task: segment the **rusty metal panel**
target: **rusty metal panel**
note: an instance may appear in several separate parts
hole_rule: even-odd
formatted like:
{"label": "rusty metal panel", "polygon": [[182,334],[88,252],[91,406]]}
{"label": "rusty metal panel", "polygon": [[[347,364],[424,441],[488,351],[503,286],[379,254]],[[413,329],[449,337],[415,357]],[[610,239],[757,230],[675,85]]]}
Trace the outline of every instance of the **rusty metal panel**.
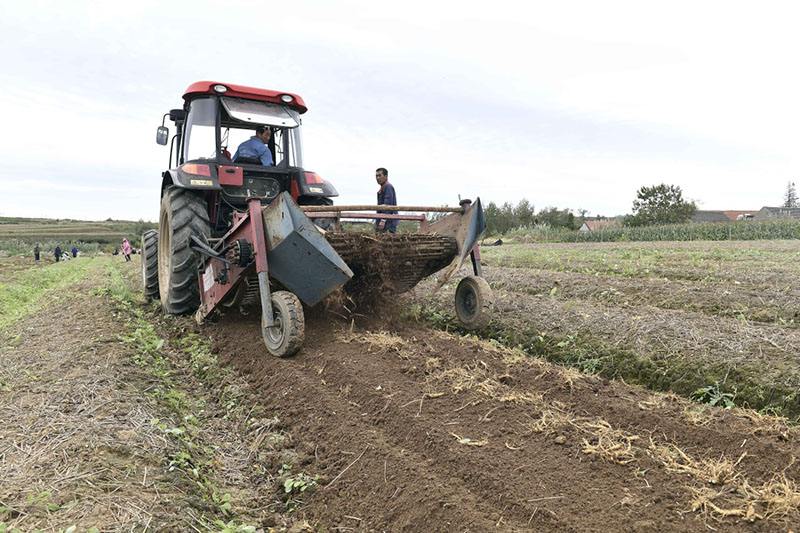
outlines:
{"label": "rusty metal panel", "polygon": [[346,283],[354,274],[316,227],[297,205],[288,193],[284,192],[263,210],[268,253],[269,275],[295,294],[307,305],[312,306],[318,303],[329,294]]}
{"label": "rusty metal panel", "polygon": [[448,215],[439,220],[428,225],[425,233],[434,233],[455,238],[458,245],[458,259],[457,268],[459,268],[476,244],[486,227],[485,219],[480,198],[479,198],[466,209],[463,214],[459,213]]}

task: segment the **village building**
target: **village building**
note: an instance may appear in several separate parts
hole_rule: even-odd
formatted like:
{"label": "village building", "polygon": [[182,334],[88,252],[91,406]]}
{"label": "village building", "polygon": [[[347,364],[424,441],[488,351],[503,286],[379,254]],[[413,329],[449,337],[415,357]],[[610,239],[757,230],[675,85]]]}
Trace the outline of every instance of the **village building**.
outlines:
{"label": "village building", "polygon": [[763,220],[786,219],[788,218],[793,219],[800,219],[800,207],[764,207],[756,213],[754,217],[757,220]]}
{"label": "village building", "polygon": [[583,223],[579,229],[580,232],[594,232],[619,226],[620,224],[617,219],[597,219],[595,220],[587,220]]}
{"label": "village building", "polygon": [[746,220],[753,219],[758,210],[696,210],[689,221],[699,223],[712,222],[728,222],[740,220]]}

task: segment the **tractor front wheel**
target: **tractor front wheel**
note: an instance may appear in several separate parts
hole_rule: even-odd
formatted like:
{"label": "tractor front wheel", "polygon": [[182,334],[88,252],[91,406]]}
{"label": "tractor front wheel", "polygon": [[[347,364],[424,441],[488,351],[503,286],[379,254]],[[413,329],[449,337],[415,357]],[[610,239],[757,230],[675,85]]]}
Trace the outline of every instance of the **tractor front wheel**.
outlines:
{"label": "tractor front wheel", "polygon": [[144,294],[148,301],[159,298],[158,248],[158,232],[155,230],[148,230],[142,234],[141,247],[142,279]]}
{"label": "tractor front wheel", "polygon": [[205,201],[193,191],[173,186],[169,186],[164,192],[162,197],[159,222],[158,261],[158,281],[160,298],[164,311],[169,314],[186,314],[194,312],[199,305],[200,301],[197,272],[199,262],[197,255],[190,247],[190,239],[192,234],[204,240],[210,235],[210,224]]}
{"label": "tractor front wheel", "polygon": [[455,295],[455,309],[458,319],[463,326],[469,329],[477,329],[485,326],[489,323],[494,302],[493,292],[485,279],[475,276],[467,276],[460,281],[457,287]]}
{"label": "tractor front wheel", "polygon": [[287,291],[277,291],[271,294],[274,322],[274,326],[266,327],[262,322],[262,334],[265,345],[271,354],[278,357],[288,357],[296,353],[301,347],[304,341],[304,315],[301,302],[296,295]]}

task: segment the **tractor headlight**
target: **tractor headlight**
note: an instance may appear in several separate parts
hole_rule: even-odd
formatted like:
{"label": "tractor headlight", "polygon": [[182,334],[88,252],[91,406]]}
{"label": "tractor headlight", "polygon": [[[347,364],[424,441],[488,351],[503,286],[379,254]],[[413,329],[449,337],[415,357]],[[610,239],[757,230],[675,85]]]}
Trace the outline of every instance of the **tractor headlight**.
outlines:
{"label": "tractor headlight", "polygon": [[286,94],[284,94],[280,96],[281,101],[285,103],[289,103],[293,102],[294,98],[293,96]]}
{"label": "tractor headlight", "polygon": [[213,90],[216,92],[221,94],[227,92],[227,87],[221,84],[217,84],[213,86]]}

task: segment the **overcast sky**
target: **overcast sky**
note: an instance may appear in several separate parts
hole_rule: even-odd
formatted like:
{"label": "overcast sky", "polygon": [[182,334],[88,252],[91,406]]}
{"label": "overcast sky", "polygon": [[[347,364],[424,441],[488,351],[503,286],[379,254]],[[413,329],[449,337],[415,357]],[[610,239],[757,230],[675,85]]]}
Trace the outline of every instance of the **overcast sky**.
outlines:
{"label": "overcast sky", "polygon": [[168,149],[154,143],[162,113],[180,105],[184,89],[195,80],[213,80],[294,92],[303,96],[309,108],[303,127],[305,166],[333,182],[341,194],[336,203],[372,203],[375,197],[374,168],[387,167],[401,203],[440,205],[457,203],[458,195],[499,202],[529,199],[536,207],[559,206],[608,215],[629,212],[637,187],[662,182],[678,185],[704,209],[753,209],[780,203],[788,181],[800,179],[800,71],[798,67],[800,4],[789,2],[535,2],[385,2],[103,2],[27,2],[6,4],[0,22],[0,104],[3,110],[0,216],[37,216],[90,219],[157,219],[160,175],[167,165]]}

